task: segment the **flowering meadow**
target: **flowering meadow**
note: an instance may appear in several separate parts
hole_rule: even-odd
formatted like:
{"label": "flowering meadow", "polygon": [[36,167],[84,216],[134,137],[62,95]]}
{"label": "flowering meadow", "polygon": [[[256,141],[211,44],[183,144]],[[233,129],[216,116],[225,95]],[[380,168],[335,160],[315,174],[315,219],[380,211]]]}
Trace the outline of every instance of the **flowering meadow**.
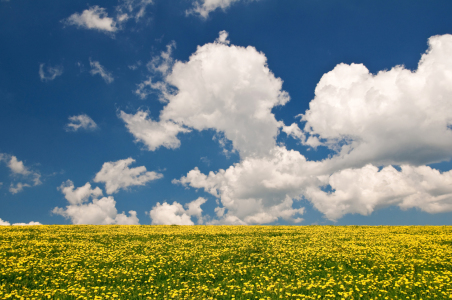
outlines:
{"label": "flowering meadow", "polygon": [[68,225],[64,226],[0,226],[0,299],[452,299],[452,227],[407,226],[403,227],[375,226],[82,226]]}

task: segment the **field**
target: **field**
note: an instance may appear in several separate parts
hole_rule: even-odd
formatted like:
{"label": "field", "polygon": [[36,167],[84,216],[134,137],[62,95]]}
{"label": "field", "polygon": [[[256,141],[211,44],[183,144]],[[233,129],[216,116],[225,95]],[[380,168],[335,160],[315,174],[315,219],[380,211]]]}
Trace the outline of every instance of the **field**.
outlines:
{"label": "field", "polygon": [[376,227],[364,226],[71,226],[0,226],[0,299],[368,299],[452,299],[452,227],[414,226],[402,227],[380,226]]}

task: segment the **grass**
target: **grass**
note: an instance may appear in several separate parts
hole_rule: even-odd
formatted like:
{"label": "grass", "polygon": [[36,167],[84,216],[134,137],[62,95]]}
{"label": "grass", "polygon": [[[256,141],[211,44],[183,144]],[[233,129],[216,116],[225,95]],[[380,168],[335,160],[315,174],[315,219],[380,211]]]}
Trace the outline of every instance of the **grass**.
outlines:
{"label": "grass", "polygon": [[0,226],[0,299],[452,299],[452,226],[402,226],[222,226]]}

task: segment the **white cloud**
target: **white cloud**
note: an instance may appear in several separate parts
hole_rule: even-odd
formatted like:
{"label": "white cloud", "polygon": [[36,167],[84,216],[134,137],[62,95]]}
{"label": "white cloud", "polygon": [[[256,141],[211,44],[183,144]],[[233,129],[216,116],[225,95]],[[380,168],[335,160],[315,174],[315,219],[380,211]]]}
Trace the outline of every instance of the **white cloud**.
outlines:
{"label": "white cloud", "polygon": [[9,190],[12,194],[16,194],[22,191],[24,187],[30,187],[32,186],[26,183],[19,183],[21,182],[17,183],[15,187],[13,183],[11,183]]}
{"label": "white cloud", "polygon": [[[277,121],[271,111],[273,107],[285,104],[289,99],[288,94],[282,90],[282,80],[274,77],[273,73],[268,68],[265,55],[252,47],[227,46],[227,33],[222,31],[217,41],[198,47],[197,51],[191,56],[188,62],[177,61],[165,77],[161,90],[168,103],[160,113],[160,123],[174,122],[179,125],[200,130],[213,129],[224,134],[226,138],[232,142],[234,149],[238,150],[241,156],[256,155],[264,154],[274,147],[276,137],[283,123]],[[177,93],[165,93],[167,85],[177,89]],[[148,128],[156,127],[154,123],[147,124]],[[154,149],[158,147],[155,143],[150,148]],[[177,135],[172,132],[172,136]]]}
{"label": "white cloud", "polygon": [[[219,8],[220,8],[224,11],[231,5],[234,3],[241,1],[239,0],[195,0],[194,3],[194,7],[191,9],[186,11],[186,15],[193,14],[199,14],[199,16],[205,19],[208,17],[209,13]],[[254,0],[249,0],[249,1],[253,1]]]}
{"label": "white cloud", "polygon": [[13,173],[18,174],[24,175],[28,175],[31,173],[24,165],[22,161],[17,160],[17,157],[12,155],[8,163],[8,167],[10,168]]}
{"label": "white cloud", "polygon": [[307,188],[306,196],[320,212],[324,213],[329,220],[336,220],[348,213],[358,213],[364,215],[369,215],[376,209],[392,205],[398,205],[401,209],[418,208],[429,213],[452,212],[452,170],[444,173],[426,166],[415,167],[402,164],[400,172],[390,165],[379,171],[377,167],[370,164],[358,169],[345,169],[331,175],[326,181],[334,191],[330,192],[323,191],[318,187],[312,186]]}
{"label": "white cloud", "polygon": [[203,211],[200,206],[206,202],[208,200],[202,197],[199,197],[199,198],[185,205],[187,209],[186,212],[188,215],[192,216],[196,216],[198,220],[198,224],[203,224],[203,218],[202,213]]}
{"label": "white cloud", "polygon": [[57,77],[62,75],[63,71],[63,67],[61,66],[54,66],[56,67],[47,66],[47,68],[44,68],[44,64],[40,64],[39,70],[39,74],[41,81],[51,81],[55,79]]}
{"label": "white cloud", "polygon": [[64,194],[66,199],[70,204],[74,205],[81,204],[89,200],[90,196],[95,199],[103,195],[102,190],[98,187],[91,189],[91,183],[86,183],[85,185],[74,190],[74,183],[70,180],[65,181],[58,189]]}
{"label": "white cloud", "polygon": [[13,177],[19,176],[24,180],[28,180],[29,183],[19,182],[15,184],[11,182],[9,190],[12,194],[20,193],[26,187],[36,186],[42,184],[40,179],[41,175],[38,171],[33,171],[26,167],[22,161],[18,160],[16,156],[0,153],[0,162],[3,161],[7,164],[8,168],[11,170]]}
{"label": "white cloud", "polygon": [[0,217],[0,226],[8,226],[11,224],[9,222],[5,221],[3,221]]}
{"label": "white cloud", "polygon": [[113,83],[114,79],[111,73],[105,70],[105,68],[97,61],[91,61],[91,59],[90,58],[90,63],[91,69],[90,73],[94,76],[94,75],[99,74],[104,80],[107,84]]}
{"label": "white cloud", "polygon": [[170,149],[174,149],[180,147],[180,142],[176,135],[182,132],[189,132],[191,131],[171,121],[161,122],[163,121],[158,122],[154,121],[148,117],[148,113],[143,111],[139,111],[134,115],[126,113],[122,111],[120,113],[120,117],[125,123],[130,133],[132,133],[135,138],[135,142],[142,142],[148,147],[149,151],[153,151],[162,146]]}
{"label": "white cloud", "polygon": [[[287,134],[287,136],[291,136],[295,138],[296,139],[304,140],[305,136],[301,129],[300,129],[296,123],[293,123],[289,126],[283,126],[281,130]],[[316,147],[316,145],[311,145],[312,147]]]}
{"label": "white cloud", "polygon": [[159,99],[162,102],[166,102],[167,97],[170,95],[170,91],[168,87],[164,82],[160,81],[154,82],[153,78],[157,76],[160,77],[166,77],[169,73],[174,65],[174,61],[171,55],[173,50],[176,46],[176,44],[173,40],[171,43],[167,45],[167,50],[161,52],[160,56],[154,56],[147,64],[147,69],[151,72],[151,76],[145,81],[139,84],[135,92],[141,99],[145,99],[149,94],[154,93],[156,90],[161,92]]}
{"label": "white cloud", "polygon": [[11,225],[16,226],[28,226],[43,225],[39,222],[36,222],[32,221],[28,223],[14,223]]}
{"label": "white cloud", "polygon": [[130,216],[127,216],[123,211],[121,214],[117,214],[115,218],[116,224],[119,225],[139,225],[139,220],[137,217],[137,213],[134,211],[132,210],[128,212]]}
{"label": "white cloud", "polygon": [[[28,226],[39,225],[43,225],[39,222],[36,222],[32,221],[28,223],[14,223],[11,225],[15,226]],[[0,218],[0,226],[11,226],[10,222],[4,221]]]}
{"label": "white cloud", "polygon": [[193,221],[191,220],[191,216],[196,216],[198,219],[198,224],[202,224],[203,222],[201,205],[206,202],[206,199],[199,197],[199,198],[187,204],[186,203],[187,210],[184,209],[182,205],[175,201],[171,205],[165,202],[161,204],[157,202],[156,206],[153,207],[149,213],[152,220],[152,225],[194,225]]}
{"label": "white cloud", "polygon": [[177,47],[176,46],[176,44],[173,40],[171,43],[166,46],[167,50],[161,52],[160,56],[156,56],[152,58],[150,62],[148,62],[146,66],[147,66],[148,70],[155,73],[159,73],[164,76],[168,75],[174,63],[174,61],[171,55],[172,55],[173,48]]}
{"label": "white cloud", "polygon": [[[215,210],[218,218],[207,223],[216,224],[260,224],[274,222],[280,218],[294,222],[302,221],[303,208],[294,208],[294,200],[305,197],[330,220],[336,220],[348,213],[370,214],[376,209],[389,205],[397,205],[403,209],[415,207],[430,213],[451,211],[450,172],[443,173],[422,165],[451,159],[452,139],[452,104],[449,100],[452,96],[452,35],[436,36],[429,39],[430,48],[422,57],[417,70],[412,72],[400,66],[373,75],[362,65],[350,65],[340,64],[323,76],[316,88],[314,98],[305,114],[300,115],[305,125],[302,131],[296,123],[288,126],[276,120],[270,110],[277,105],[283,105],[290,99],[282,89],[282,80],[274,77],[266,64],[266,57],[251,47],[228,46],[227,32],[222,32],[216,42],[199,47],[186,63],[176,61],[161,83],[176,88],[177,92],[164,94],[167,104],[160,113],[160,119],[139,127],[141,132],[169,122],[195,130],[213,129],[230,141],[242,160],[225,170],[203,174],[196,168],[180,179],[175,181],[197,189],[201,188],[220,199],[221,203]],[[276,145],[276,137],[280,130],[312,147],[326,146],[337,151],[336,155],[322,161],[308,161],[298,152]],[[187,213],[178,203],[164,204],[155,207],[166,212],[171,220],[187,221]],[[159,141],[153,140],[149,149],[154,150],[169,138]],[[323,191],[321,187],[330,184],[335,190],[330,193]],[[402,165],[402,172],[397,172],[390,164]],[[136,116],[146,121],[147,115],[139,112]],[[177,130],[167,135],[175,139]],[[379,173],[377,166],[388,166]],[[143,135],[136,139],[144,141]]]}
{"label": "white cloud", "polygon": [[116,23],[113,19],[108,17],[108,15],[105,11],[105,9],[98,6],[93,6],[88,9],[83,11],[82,14],[75,13],[63,21],[66,24],[88,29],[93,29],[98,30],[103,32],[112,33],[118,30]]}
{"label": "white cloud", "polygon": [[449,127],[452,123],[452,52],[452,35],[433,36],[429,40],[429,50],[422,56],[417,70],[411,71],[399,65],[388,71],[380,71],[377,75],[370,74],[366,67],[360,64],[340,64],[322,77],[315,90],[315,98],[311,101],[309,110],[300,117],[306,122],[304,131],[312,136],[305,144],[313,146],[324,145],[338,151],[338,155],[330,161],[332,171],[350,167],[361,167],[369,163],[376,165],[402,164],[421,165],[452,159],[452,131]]}
{"label": "white cloud", "polygon": [[76,131],[80,128],[87,130],[93,130],[97,128],[97,124],[87,115],[85,114],[81,114],[77,116],[73,116],[69,117],[69,121],[70,121],[66,126],[66,131]]}
{"label": "white cloud", "polygon": [[117,18],[118,22],[122,22],[126,21],[130,18],[134,18],[136,22],[137,22],[145,16],[147,6],[153,4],[153,0],[123,0],[121,4],[116,7],[118,14]]}
{"label": "white cloud", "polygon": [[[60,215],[68,219],[71,219],[72,224],[88,224],[99,225],[120,224],[135,225],[139,224],[136,212],[131,210],[128,217],[124,212],[119,215],[115,206],[116,202],[112,196],[96,199],[104,194],[99,187],[92,189],[90,183],[86,183],[84,186],[76,188],[71,180],[67,180],[58,188],[64,195],[69,204],[65,209],[56,207],[52,210],[52,213]],[[93,198],[91,202],[89,202],[89,198]]]}
{"label": "white cloud", "polygon": [[154,172],[148,172],[144,166],[133,168],[127,167],[135,161],[132,157],[127,159],[119,160],[115,162],[108,162],[104,163],[101,170],[96,175],[93,182],[103,182],[106,186],[106,192],[109,194],[116,193],[120,189],[125,189],[130,186],[145,185],[147,182],[162,178],[162,174]]}
{"label": "white cloud", "polygon": [[85,204],[72,204],[67,206],[66,209],[55,207],[52,212],[55,214],[61,215],[66,218],[71,219],[72,224],[82,224],[105,225],[117,224],[118,225],[124,224],[131,225],[139,225],[139,220],[136,215],[136,211],[129,211],[129,217],[124,213],[118,214],[115,206],[116,202],[112,196],[104,197],[100,199],[93,199],[91,203]]}
{"label": "white cloud", "polygon": [[197,189],[201,188],[212,195],[221,199],[222,206],[215,210],[220,218],[219,223],[246,224],[254,224],[269,223],[281,218],[292,222],[299,221],[296,216],[304,213],[304,208],[292,208],[293,199],[300,199],[305,187],[313,185],[319,185],[323,182],[313,175],[319,164],[318,162],[306,161],[305,157],[296,151],[289,151],[282,147],[277,147],[272,152],[270,156],[257,158],[249,157],[244,159],[225,170],[220,169],[217,173],[211,172],[207,175],[202,174],[197,167],[179,180],[173,180],[173,183],[180,183]]}
{"label": "white cloud", "polygon": [[129,69],[134,70],[139,69],[137,68],[141,66],[141,61],[137,61],[135,64],[129,65],[128,66]]}

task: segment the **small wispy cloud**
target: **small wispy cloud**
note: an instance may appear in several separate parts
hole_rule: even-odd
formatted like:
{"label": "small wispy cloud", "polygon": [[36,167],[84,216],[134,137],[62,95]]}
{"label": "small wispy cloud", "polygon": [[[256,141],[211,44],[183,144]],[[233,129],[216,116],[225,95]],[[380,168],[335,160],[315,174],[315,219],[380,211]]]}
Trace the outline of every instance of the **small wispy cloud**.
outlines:
{"label": "small wispy cloud", "polygon": [[158,91],[162,94],[158,97],[160,101],[165,102],[165,98],[171,92],[167,84],[163,81],[155,81],[153,77],[159,77],[164,78],[169,75],[171,71],[174,64],[174,60],[172,57],[172,52],[176,45],[175,41],[173,41],[166,46],[166,51],[161,52],[160,56],[155,56],[145,65],[151,74],[147,80],[137,85],[138,87],[134,92],[142,99],[144,99],[150,94]]}
{"label": "small wispy cloud", "polygon": [[147,6],[153,4],[153,0],[122,0],[122,3],[115,8],[118,12],[117,21],[122,22],[126,21],[131,18],[134,18],[136,22],[137,22],[145,16]]}
{"label": "small wispy cloud", "polygon": [[40,64],[39,69],[39,74],[41,81],[51,81],[55,79],[57,77],[62,75],[63,71],[63,67],[61,66],[57,66],[53,67],[49,66],[45,67],[45,64]]}
{"label": "small wispy cloud", "polygon": [[12,182],[9,189],[9,190],[12,194],[16,194],[22,191],[23,191],[24,187],[31,187],[30,185],[25,183],[20,183],[20,182],[15,185]]}
{"label": "small wispy cloud", "polygon": [[141,61],[137,61],[135,64],[129,65],[128,66],[129,69],[134,70],[138,69],[139,66],[141,66]]}
{"label": "small wispy cloud", "polygon": [[91,61],[91,59],[90,58],[90,63],[91,69],[90,73],[94,76],[94,75],[99,74],[104,80],[107,84],[113,83],[114,79],[111,73],[105,70],[105,68],[97,61]]}
{"label": "small wispy cloud", "polygon": [[98,128],[97,124],[87,115],[85,114],[81,114],[77,116],[72,116],[68,118],[70,122],[67,124],[65,130],[69,132],[70,131],[76,131],[81,128],[81,129],[90,130],[94,130]]}
{"label": "small wispy cloud", "polygon": [[0,162],[2,161],[6,163],[7,167],[11,170],[12,175],[15,177],[19,176],[23,180],[25,180],[29,183],[19,182],[15,184],[11,182],[9,190],[12,194],[16,194],[22,191],[26,187],[36,186],[42,183],[40,179],[41,175],[39,172],[31,170],[27,167],[26,167],[22,161],[18,160],[16,156],[0,153]]}
{"label": "small wispy cloud", "polygon": [[[193,0],[194,6],[192,9],[186,11],[186,15],[194,14],[198,14],[201,18],[206,19],[208,18],[209,13],[219,8],[220,8],[224,11],[230,6],[234,3],[242,0],[195,0],[194,2]],[[250,1],[259,1],[257,0],[247,0]]]}

